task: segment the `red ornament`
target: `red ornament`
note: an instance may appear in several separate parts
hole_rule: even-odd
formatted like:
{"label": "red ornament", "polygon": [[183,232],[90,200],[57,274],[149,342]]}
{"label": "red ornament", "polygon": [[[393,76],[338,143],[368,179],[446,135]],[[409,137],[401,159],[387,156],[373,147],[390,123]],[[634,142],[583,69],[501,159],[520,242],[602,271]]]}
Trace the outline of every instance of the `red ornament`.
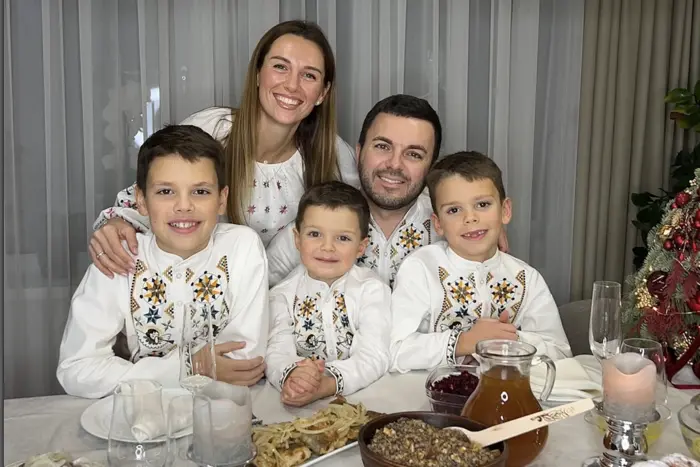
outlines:
{"label": "red ornament", "polygon": [[695,212],[695,217],[694,215],[695,220],[700,220],[700,209]]}
{"label": "red ornament", "polygon": [[674,210],[678,208],[677,204],[674,201],[671,206],[671,210],[672,209]]}
{"label": "red ornament", "polygon": [[683,207],[684,206],[690,202],[691,198],[690,194],[684,191],[682,191],[676,195],[674,200],[676,205],[679,207]]}
{"label": "red ornament", "polygon": [[669,251],[673,249],[673,242],[672,244],[671,240],[666,240],[663,245],[664,249]]}
{"label": "red ornament", "polygon": [[678,257],[680,261],[684,261],[685,260],[685,256],[683,252],[680,252]]}
{"label": "red ornament", "polygon": [[694,298],[687,302],[688,307],[693,311],[696,312],[700,312],[700,302],[696,301],[699,299],[698,298],[697,296]]}
{"label": "red ornament", "polygon": [[646,282],[647,288],[650,294],[656,298],[660,300],[665,291],[666,285],[667,273],[662,271],[654,271],[647,277]]}
{"label": "red ornament", "polygon": [[674,236],[674,241],[678,246],[682,246],[684,245],[686,240],[685,240],[684,236],[680,233],[676,233]]}
{"label": "red ornament", "polygon": [[700,229],[700,219],[698,219],[696,218],[693,223],[693,225],[695,228],[696,229]]}

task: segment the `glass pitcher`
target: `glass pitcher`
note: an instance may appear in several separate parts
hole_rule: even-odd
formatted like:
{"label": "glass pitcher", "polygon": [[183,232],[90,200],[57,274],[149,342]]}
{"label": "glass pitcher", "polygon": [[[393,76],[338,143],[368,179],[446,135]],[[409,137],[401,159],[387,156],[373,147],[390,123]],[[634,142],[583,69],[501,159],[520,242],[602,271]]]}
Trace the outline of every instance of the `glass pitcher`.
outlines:
{"label": "glass pitcher", "polygon": [[[556,374],[555,365],[549,357],[536,355],[536,347],[519,341],[501,340],[486,340],[478,342],[474,356],[480,365],[480,380],[475,390],[467,401],[460,415],[473,421],[491,426],[516,419],[543,410],[539,401],[546,401],[552,390]],[[543,427],[508,440],[509,454],[506,467],[518,467],[527,465],[537,457],[544,447],[548,436],[548,427]],[[530,368],[540,363],[545,363],[547,367],[546,381],[539,400],[534,396],[530,384]]]}

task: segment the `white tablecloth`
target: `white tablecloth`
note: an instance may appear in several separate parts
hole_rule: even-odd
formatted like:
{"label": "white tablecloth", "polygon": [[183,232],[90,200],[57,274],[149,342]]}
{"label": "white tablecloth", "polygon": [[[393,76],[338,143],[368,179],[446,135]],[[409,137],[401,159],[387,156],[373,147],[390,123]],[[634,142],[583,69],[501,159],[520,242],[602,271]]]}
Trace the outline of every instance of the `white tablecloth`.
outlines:
{"label": "white tablecloth", "polygon": [[[81,428],[79,420],[84,409],[95,401],[65,396],[5,400],[4,405],[4,465],[25,459],[32,455],[50,451],[61,450],[77,455],[88,452],[106,449],[106,441],[95,438]],[[588,457],[599,454],[602,449],[602,436],[580,415],[550,426],[548,442],[544,450],[531,466],[575,466]],[[404,375],[388,374],[375,384],[347,398],[352,402],[361,402],[370,409],[387,413],[410,410],[431,410],[424,389],[427,372],[415,372]],[[268,384],[262,383],[253,388],[253,399],[254,413],[266,423],[285,421],[297,416],[307,416],[326,405],[328,401],[320,401],[299,410],[283,406],[280,401],[278,392]],[[651,458],[659,458],[665,454],[676,452],[689,455],[681,436],[676,414],[698,391],[681,391],[668,387],[668,405],[673,413],[660,439],[652,447],[649,454]],[[358,448],[354,448],[330,458],[319,465],[324,467],[341,466],[362,466]]]}

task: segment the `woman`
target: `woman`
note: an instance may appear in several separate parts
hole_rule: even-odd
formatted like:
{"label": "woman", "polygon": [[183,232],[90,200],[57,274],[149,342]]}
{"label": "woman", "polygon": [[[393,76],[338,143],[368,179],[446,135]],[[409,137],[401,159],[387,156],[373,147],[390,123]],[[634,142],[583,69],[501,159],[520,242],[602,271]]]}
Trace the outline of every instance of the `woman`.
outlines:
{"label": "woman", "polygon": [[[182,123],[197,125],[225,144],[229,190],[228,214],[229,222],[248,225],[259,233],[265,245],[295,217],[298,202],[306,187],[340,177],[346,182],[360,187],[354,150],[336,135],[335,99],[335,63],[332,50],[322,30],[313,23],[296,20],[281,23],[270,29],[259,41],[249,63],[240,109],[214,107],[201,111],[185,119]],[[149,230],[148,220],[136,212],[133,186],[118,193],[116,205],[102,212],[95,224],[95,232],[90,242],[89,251],[94,264],[105,274],[112,277],[113,273],[125,274],[132,266],[132,259],[120,242],[124,239],[135,254],[136,230]]]}

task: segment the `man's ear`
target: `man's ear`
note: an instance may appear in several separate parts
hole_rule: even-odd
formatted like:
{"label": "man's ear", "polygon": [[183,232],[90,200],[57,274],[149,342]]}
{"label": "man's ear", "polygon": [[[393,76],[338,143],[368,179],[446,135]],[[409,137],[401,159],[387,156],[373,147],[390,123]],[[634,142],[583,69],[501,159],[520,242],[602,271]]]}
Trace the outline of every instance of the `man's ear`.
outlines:
{"label": "man's ear", "polygon": [[228,200],[229,188],[230,187],[226,186],[224,188],[220,190],[219,198],[219,202],[218,215],[225,215],[226,213],[227,204]]}
{"label": "man's ear", "polygon": [[433,223],[436,232],[439,236],[443,237],[444,235],[444,231],[441,226],[438,216],[434,213],[431,214],[431,219]]}
{"label": "man's ear", "polygon": [[135,197],[137,205],[136,208],[140,215],[144,216],[148,216],[148,212],[145,200],[145,195],[141,189],[137,185],[135,192]]}

